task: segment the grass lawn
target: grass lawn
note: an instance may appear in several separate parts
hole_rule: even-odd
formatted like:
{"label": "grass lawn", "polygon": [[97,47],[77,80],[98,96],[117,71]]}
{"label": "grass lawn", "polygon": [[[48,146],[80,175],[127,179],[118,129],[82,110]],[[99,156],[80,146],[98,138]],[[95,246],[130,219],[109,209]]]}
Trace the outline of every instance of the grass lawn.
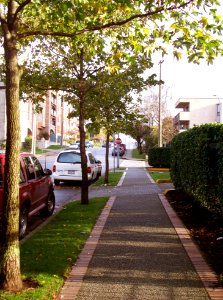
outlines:
{"label": "grass lawn", "polygon": [[43,300],[48,300],[55,299],[55,296],[61,288],[71,269],[86,241],[100,213],[107,201],[108,197],[104,198],[99,198],[89,199],[89,205],[81,205],[79,201],[72,202],[65,206],[48,224],[38,231],[25,242],[21,244],[21,268],[24,279],[30,279],[36,282],[39,286],[32,289],[25,290],[21,293],[16,294],[7,292],[0,292],[0,300],[30,300],[34,299]]}
{"label": "grass lawn", "polygon": [[[109,183],[106,185],[111,186],[116,186],[118,183],[120,179],[123,174],[123,172],[125,169],[126,168],[122,169],[124,168],[118,168],[120,169],[116,169],[116,172],[110,171],[109,174]],[[104,186],[104,176],[102,176],[93,184],[93,188],[95,185],[96,187],[103,186]]]}
{"label": "grass lawn", "polygon": [[36,152],[36,154],[40,154],[47,153],[47,150],[45,149],[38,149],[37,147]]}
{"label": "grass lawn", "polygon": [[132,158],[141,159],[145,159],[145,153],[139,154],[139,153],[138,149],[133,149],[132,154]]}
{"label": "grass lawn", "polygon": [[51,145],[47,147],[47,149],[58,150],[58,149],[65,148],[65,146],[57,145]]}
{"label": "grass lawn", "polygon": [[161,179],[170,179],[170,175],[169,171],[150,171],[149,173],[153,179],[155,181]]}

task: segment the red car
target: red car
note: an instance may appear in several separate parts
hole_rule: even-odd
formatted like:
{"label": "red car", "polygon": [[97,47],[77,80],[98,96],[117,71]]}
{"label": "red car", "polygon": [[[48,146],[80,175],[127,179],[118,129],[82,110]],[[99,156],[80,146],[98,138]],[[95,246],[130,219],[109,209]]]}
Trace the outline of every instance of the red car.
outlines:
{"label": "red car", "polygon": [[[27,153],[20,153],[20,171],[19,200],[20,217],[19,222],[19,235],[20,239],[24,237],[26,233],[28,226],[28,221],[29,217],[39,212],[43,215],[46,216],[52,215],[54,210],[55,204],[55,198],[53,184],[51,177],[52,172],[48,169],[43,170],[42,166],[36,157],[31,154]],[[3,207],[3,185],[4,177],[5,155],[4,153],[0,153],[0,218],[1,218]]]}

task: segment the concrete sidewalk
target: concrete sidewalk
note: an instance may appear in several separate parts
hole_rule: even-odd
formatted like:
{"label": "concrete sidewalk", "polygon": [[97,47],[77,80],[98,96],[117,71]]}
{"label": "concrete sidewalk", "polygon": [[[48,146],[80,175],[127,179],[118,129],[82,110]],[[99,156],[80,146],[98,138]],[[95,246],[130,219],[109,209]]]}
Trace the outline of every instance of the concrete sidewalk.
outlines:
{"label": "concrete sidewalk", "polygon": [[[97,300],[112,299],[129,300],[158,299],[177,299],[181,300],[200,299],[223,299],[223,289],[215,287],[217,281],[216,277],[204,261],[181,224],[166,202],[158,185],[151,182],[144,167],[136,162],[131,161],[121,187],[117,188],[117,193],[111,197],[89,238],[84,249],[59,295],[57,299]],[[190,255],[195,258],[192,264]],[[171,218],[175,219],[175,223],[171,223]],[[184,251],[188,246],[189,252]],[[173,224],[176,224],[176,229]]]}

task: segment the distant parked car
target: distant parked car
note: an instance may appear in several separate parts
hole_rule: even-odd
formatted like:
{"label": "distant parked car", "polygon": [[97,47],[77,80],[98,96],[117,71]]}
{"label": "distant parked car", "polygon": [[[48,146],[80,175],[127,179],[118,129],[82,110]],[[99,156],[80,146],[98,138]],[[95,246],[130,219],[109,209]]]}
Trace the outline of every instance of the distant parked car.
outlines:
{"label": "distant parked car", "polygon": [[69,148],[75,149],[79,149],[79,144],[77,144],[76,142],[71,144],[70,143]]}
{"label": "distant parked car", "polygon": [[89,143],[91,147],[94,147],[94,142],[91,140],[89,140]]}
{"label": "distant parked car", "polygon": [[117,156],[118,154],[118,150],[119,152],[119,156],[123,156],[125,153],[124,148],[121,146],[115,146],[112,150],[112,156]]}
{"label": "distant parked car", "polygon": [[[82,181],[81,157],[81,155],[80,150],[76,150],[68,149],[60,152],[57,157],[54,163],[53,168],[53,176],[55,185],[59,185],[62,180],[62,182],[75,181]],[[88,180],[91,181],[95,180],[95,179],[101,175],[101,172],[99,166],[95,157],[90,152],[86,152],[87,160],[87,168]]]}
{"label": "distant parked car", "polygon": [[[106,148],[106,142],[102,144],[102,147]],[[113,145],[113,143],[109,142],[109,147],[112,147]]]}
{"label": "distant parked car", "polygon": [[126,144],[122,144],[124,143],[120,144],[121,148],[122,146],[124,150],[126,153],[127,148],[126,150]]}
{"label": "distant parked car", "polygon": [[88,141],[85,142],[85,147],[88,148],[92,147],[91,146],[91,143]]}
{"label": "distant parked car", "polygon": [[[43,170],[42,166],[36,157],[31,154],[25,153],[20,153],[20,172],[19,195],[19,208],[20,212],[19,225],[19,235],[20,239],[24,237],[28,228],[28,219],[33,215],[38,212],[45,216],[49,216],[53,214],[54,209],[55,205],[55,197],[54,193],[53,182],[50,175],[52,174],[51,170],[47,169]],[[5,154],[1,152],[0,157],[0,219],[2,215],[3,205],[4,172],[5,162]]]}
{"label": "distant parked car", "polygon": [[[77,141],[76,142],[69,145],[69,148],[76,149],[80,149],[80,143],[81,142]],[[85,142],[85,147],[88,148],[92,147],[90,142],[88,141]]]}
{"label": "distant parked car", "polygon": [[99,178],[102,174],[102,162],[101,161],[96,159],[95,162],[97,165],[97,178]]}

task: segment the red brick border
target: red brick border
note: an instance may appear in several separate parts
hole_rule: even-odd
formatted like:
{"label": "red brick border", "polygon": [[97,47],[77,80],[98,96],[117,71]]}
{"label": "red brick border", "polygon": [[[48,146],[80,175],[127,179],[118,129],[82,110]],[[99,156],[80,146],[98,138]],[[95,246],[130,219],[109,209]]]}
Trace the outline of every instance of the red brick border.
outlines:
{"label": "red brick border", "polygon": [[69,276],[66,281],[57,298],[59,300],[74,300],[76,297],[81,286],[84,277],[87,271],[88,266],[96,247],[103,229],[106,221],[114,202],[116,198],[115,196],[110,197],[96,223],[92,230],[91,234],[87,240],[84,247],[77,260],[71,271]]}
{"label": "red brick border", "polygon": [[158,194],[159,197],[172,223],[182,243],[202,282],[211,300],[218,300],[223,299],[223,288],[219,287],[219,283],[216,275],[210,267],[206,262],[202,256],[198,248],[192,240],[187,229],[186,229],[174,210],[173,210],[165,196],[162,194]]}

